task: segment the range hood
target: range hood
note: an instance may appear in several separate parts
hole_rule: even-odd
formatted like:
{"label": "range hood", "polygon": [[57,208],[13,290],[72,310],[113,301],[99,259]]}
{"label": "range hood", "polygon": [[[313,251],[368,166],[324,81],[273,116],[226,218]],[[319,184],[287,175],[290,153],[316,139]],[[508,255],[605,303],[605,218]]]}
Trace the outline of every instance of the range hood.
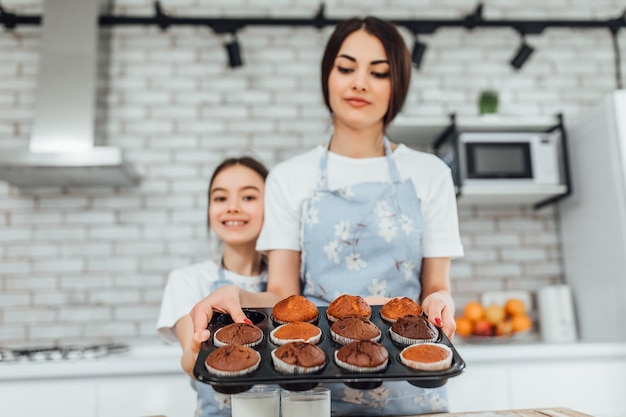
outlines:
{"label": "range hood", "polygon": [[138,183],[138,177],[132,168],[124,163],[122,149],[105,146],[95,146],[95,123],[98,47],[98,26],[99,0],[44,0],[44,6],[40,66],[32,131],[28,149],[4,150],[0,153],[0,181],[6,181],[19,187],[64,186],[130,186]]}

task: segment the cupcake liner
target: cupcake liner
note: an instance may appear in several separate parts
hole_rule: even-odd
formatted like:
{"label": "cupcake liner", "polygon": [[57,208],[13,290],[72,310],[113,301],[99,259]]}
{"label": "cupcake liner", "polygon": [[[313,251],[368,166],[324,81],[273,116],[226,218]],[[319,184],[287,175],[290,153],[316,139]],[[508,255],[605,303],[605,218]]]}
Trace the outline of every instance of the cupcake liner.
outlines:
{"label": "cupcake liner", "polygon": [[280,359],[275,355],[276,349],[271,351],[271,355],[274,367],[278,371],[287,374],[307,374],[316,372],[324,368],[325,363],[317,366],[309,367],[305,367],[297,365],[288,364]]}
{"label": "cupcake liner", "polygon": [[[281,325],[270,332],[270,341],[277,345],[283,345],[290,342],[295,342],[300,341],[309,343],[316,344],[320,342],[322,338],[322,331],[318,328],[319,332],[318,334],[307,339],[302,338],[284,339],[276,338],[275,333],[285,325]],[[285,323],[288,324],[290,323]]]}
{"label": "cupcake liner", "polygon": [[442,344],[434,343],[425,343],[420,346],[430,345],[435,346],[444,350],[448,353],[447,357],[442,360],[437,361],[433,362],[424,362],[406,359],[404,356],[406,350],[417,347],[414,345],[408,346],[401,351],[400,356],[400,360],[402,364],[410,368],[418,370],[429,371],[435,371],[444,370],[450,368],[452,361],[453,356],[452,351],[448,346]]}
{"label": "cupcake liner", "polygon": [[[284,321],[276,319],[272,314],[271,320],[276,324],[279,325],[289,324],[297,321]],[[305,322],[309,323],[314,324],[318,323],[319,319],[319,315],[312,319]]]}
{"label": "cupcake liner", "polygon": [[[380,311],[379,310],[379,315],[383,321],[384,321],[389,324],[393,324],[394,323],[404,316],[402,316],[395,318],[391,318],[386,316]],[[405,315],[411,315],[414,313],[408,313]]]}
{"label": "cupcake liner", "polygon": [[[344,317],[336,317],[329,314],[326,315],[328,320],[333,323]],[[361,317],[369,319],[371,319],[371,314],[370,314],[366,316],[361,315],[349,316],[347,317]]]}
{"label": "cupcake liner", "polygon": [[388,362],[388,358],[382,364],[370,367],[363,367],[350,364],[340,360],[337,356],[338,351],[335,351],[334,356],[335,361],[338,366],[342,368],[351,372],[365,373],[378,372],[383,370],[387,368]]}
{"label": "cupcake liner", "polygon": [[435,343],[438,339],[438,335],[432,338],[426,339],[415,339],[402,336],[394,332],[393,330],[389,329],[389,335],[393,341],[402,345],[407,346],[418,344],[427,343]]}
{"label": "cupcake liner", "polygon": [[217,376],[224,377],[233,377],[245,375],[250,373],[256,370],[260,365],[260,360],[258,363],[251,367],[237,372],[225,371],[214,368],[208,365],[205,365],[208,372]]}
{"label": "cupcake liner", "polygon": [[227,371],[218,369],[211,366],[205,363],[205,367],[209,373],[222,377],[233,377],[245,375],[250,373],[258,369],[261,363],[261,357],[260,353],[255,351],[258,357],[258,361],[250,367],[237,371]]}
{"label": "cupcake liner", "polygon": [[379,312],[379,316],[382,317],[380,318],[389,324],[392,324],[396,322],[397,320],[398,319],[393,319],[385,316],[382,312]]}
{"label": "cupcake liner", "polygon": [[[341,345],[345,345],[355,341],[364,340],[362,339],[358,339],[350,338],[343,336],[339,335],[331,330],[330,332],[332,340],[337,343]],[[367,340],[374,342],[378,342],[381,338],[382,337],[382,333],[379,334],[379,335],[373,338],[369,339],[365,339],[365,340]]]}

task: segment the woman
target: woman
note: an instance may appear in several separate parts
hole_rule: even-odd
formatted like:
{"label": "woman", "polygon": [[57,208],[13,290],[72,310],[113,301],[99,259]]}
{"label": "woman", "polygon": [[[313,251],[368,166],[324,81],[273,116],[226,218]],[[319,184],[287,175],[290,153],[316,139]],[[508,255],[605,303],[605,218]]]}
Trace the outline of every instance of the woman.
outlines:
{"label": "woman", "polygon": [[[256,250],[267,251],[269,268],[267,293],[253,294],[231,286],[220,289],[194,307],[191,313],[196,331],[195,344],[209,336],[205,329],[213,307],[228,312],[240,322],[244,317],[239,306],[270,306],[284,297],[301,292],[319,304],[326,304],[343,292],[363,296],[372,304],[382,304],[391,297],[409,295],[419,300],[429,319],[452,338],[455,330],[453,301],[450,295],[449,272],[451,258],[461,256],[463,251],[459,235],[455,196],[450,171],[436,156],[391,143],[383,133],[403,104],[409,88],[411,65],[410,56],[401,36],[392,24],[369,16],[364,19],[350,19],[338,25],[328,41],[322,62],[321,74],[324,99],[333,119],[333,133],[328,143],[278,165],[268,176],[265,221]],[[447,403],[444,390],[423,390],[401,381],[386,383],[376,390],[357,391],[336,383],[332,388],[333,412],[338,415],[406,415],[447,410]]]}
{"label": "woman", "polygon": [[[264,259],[255,249],[255,244],[263,223],[264,211],[263,203],[265,180],[268,171],[261,163],[249,157],[225,159],[215,170],[210,181],[208,195],[208,225],[223,243],[223,251],[220,259],[207,261],[176,269],[171,272],[164,293],[157,328],[163,339],[170,342],[179,341],[183,349],[182,366],[193,377],[192,370],[199,346],[192,347],[193,325],[188,313],[196,303],[219,287],[232,284],[251,292],[265,291],[267,279],[267,272]],[[230,396],[217,393],[208,385],[194,381],[193,385],[198,395],[198,416],[230,416]]]}

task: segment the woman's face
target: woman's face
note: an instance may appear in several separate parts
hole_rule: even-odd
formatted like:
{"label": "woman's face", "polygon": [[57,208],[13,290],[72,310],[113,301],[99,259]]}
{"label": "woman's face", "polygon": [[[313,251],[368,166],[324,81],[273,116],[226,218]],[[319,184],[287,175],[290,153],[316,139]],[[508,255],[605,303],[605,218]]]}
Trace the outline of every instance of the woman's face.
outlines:
{"label": "woman's face", "polygon": [[233,165],[223,170],[215,176],[210,190],[209,217],[209,223],[212,230],[227,244],[236,245],[256,242],[263,223],[264,207],[263,203],[264,189],[264,180],[257,172],[243,165]]}
{"label": "woman's face", "polygon": [[391,84],[389,76],[389,62],[383,46],[379,39],[363,30],[357,30],[348,36],[344,41],[335,59],[334,65],[329,75],[328,82],[329,100],[335,119],[335,123],[344,124],[352,128],[364,128],[383,123],[383,117],[387,112],[390,100],[391,90]]}

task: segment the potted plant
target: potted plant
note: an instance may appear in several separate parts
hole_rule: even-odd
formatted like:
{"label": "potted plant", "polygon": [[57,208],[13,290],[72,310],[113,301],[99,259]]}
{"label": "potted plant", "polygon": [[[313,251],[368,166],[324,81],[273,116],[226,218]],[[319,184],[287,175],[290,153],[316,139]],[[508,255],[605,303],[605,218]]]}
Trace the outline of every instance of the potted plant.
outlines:
{"label": "potted plant", "polygon": [[498,95],[497,91],[493,90],[483,90],[480,95],[478,100],[479,110],[479,114],[482,115],[489,114],[493,114],[497,113],[498,109]]}

